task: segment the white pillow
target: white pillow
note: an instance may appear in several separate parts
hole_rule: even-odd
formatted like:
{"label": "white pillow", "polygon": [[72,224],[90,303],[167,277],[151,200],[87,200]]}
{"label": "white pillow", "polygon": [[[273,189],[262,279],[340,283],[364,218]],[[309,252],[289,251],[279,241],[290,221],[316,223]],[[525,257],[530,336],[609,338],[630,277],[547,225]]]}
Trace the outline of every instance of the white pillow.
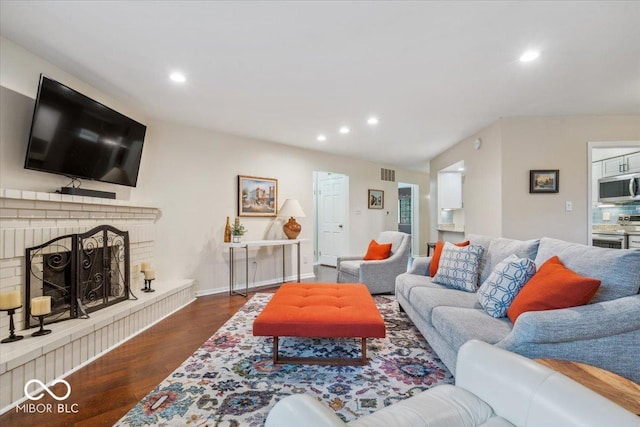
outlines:
{"label": "white pillow", "polygon": [[432,280],[433,282],[450,288],[462,290],[469,292],[475,292],[478,285],[478,279],[482,255],[484,248],[478,245],[471,245],[463,247],[459,247],[449,242],[445,242],[442,252],[437,273]]}
{"label": "white pillow", "polygon": [[514,254],[499,262],[478,290],[478,300],[488,314],[495,318],[505,317],[509,307],[521,289],[536,272],[536,267],[534,261],[526,258],[519,258]]}

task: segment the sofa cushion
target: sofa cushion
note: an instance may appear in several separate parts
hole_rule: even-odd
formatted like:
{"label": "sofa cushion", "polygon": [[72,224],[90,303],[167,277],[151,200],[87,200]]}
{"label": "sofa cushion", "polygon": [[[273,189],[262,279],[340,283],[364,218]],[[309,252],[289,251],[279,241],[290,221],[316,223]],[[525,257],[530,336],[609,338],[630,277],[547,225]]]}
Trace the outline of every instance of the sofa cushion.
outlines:
{"label": "sofa cushion", "polygon": [[446,306],[441,306],[433,308],[431,316],[433,327],[438,331],[441,336],[445,337],[456,353],[462,345],[469,340],[473,339],[477,339],[491,344],[495,344],[505,338],[512,331],[512,323],[506,318],[495,318],[490,316],[481,308],[466,308]]}
{"label": "sofa cushion", "polygon": [[[445,242],[440,241],[437,242],[432,256],[429,273],[430,276],[433,277],[437,274],[438,266],[439,268],[439,263],[444,245]],[[470,245],[468,240],[460,243],[455,243],[455,246],[462,247]]]}
{"label": "sofa cushion", "polygon": [[459,289],[469,292],[473,292],[477,291],[480,262],[484,248],[481,246],[472,245],[464,247],[458,247],[449,242],[445,242],[437,274],[433,279],[433,282],[439,284],[455,289]]}
{"label": "sofa cushion", "polygon": [[556,255],[545,262],[529,282],[520,291],[507,311],[508,318],[514,323],[521,314],[528,311],[539,311],[573,307],[586,304],[593,298],[600,285],[600,280],[582,276],[565,267]]}
{"label": "sofa cushion", "polygon": [[561,262],[568,268],[581,275],[601,280],[601,285],[592,302],[600,302],[637,294],[640,289],[640,250],[629,250],[607,249],[572,243],[546,237],[541,239],[538,253],[535,259],[536,265],[539,267],[551,257],[558,256]]}
{"label": "sofa cushion", "polygon": [[508,308],[520,290],[531,277],[535,274],[536,270],[535,264],[531,259],[525,258],[520,258],[516,255],[512,255],[498,263],[487,279],[480,287],[478,291],[478,300],[488,314],[494,317],[505,317]]}
{"label": "sofa cushion", "polygon": [[540,240],[530,240],[524,241],[505,238],[496,238],[490,241],[488,251],[485,257],[485,263],[481,272],[480,281],[482,284],[495,268],[497,264],[509,256],[514,254],[521,258],[527,258],[534,260],[538,251]]}
{"label": "sofa cushion", "polygon": [[468,293],[442,287],[436,288],[423,286],[412,288],[410,297],[412,306],[430,326],[431,325],[432,312],[436,307],[443,306],[447,306],[469,308],[478,308],[482,310],[479,304],[475,293]]}
{"label": "sofa cushion", "polygon": [[396,294],[401,294],[407,299],[409,299],[411,295],[412,289],[417,288],[424,287],[438,289],[443,289],[444,286],[433,283],[431,277],[421,275],[406,273],[404,273],[397,276],[396,281]]}
{"label": "sofa cushion", "polygon": [[389,258],[391,251],[392,244],[388,243],[380,244],[374,240],[371,240],[368,247],[366,254],[364,256],[364,261],[373,260],[383,260]]}

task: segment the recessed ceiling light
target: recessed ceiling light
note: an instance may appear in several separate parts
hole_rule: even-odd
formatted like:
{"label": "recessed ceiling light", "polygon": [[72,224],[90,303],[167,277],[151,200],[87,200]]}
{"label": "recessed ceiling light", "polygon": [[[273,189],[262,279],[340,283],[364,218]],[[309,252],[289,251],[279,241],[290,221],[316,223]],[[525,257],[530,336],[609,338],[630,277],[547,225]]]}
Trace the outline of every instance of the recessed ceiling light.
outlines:
{"label": "recessed ceiling light", "polygon": [[520,61],[523,62],[529,62],[534,60],[538,58],[539,56],[539,51],[530,50],[528,51],[527,51],[520,57]]}
{"label": "recessed ceiling light", "polygon": [[342,126],[339,130],[340,133],[343,134],[347,134],[351,131],[350,130],[347,126]]}
{"label": "recessed ceiling light", "polygon": [[186,80],[186,78],[184,74],[176,71],[177,72],[172,72],[169,77],[170,77],[171,80],[178,83],[184,83]]}
{"label": "recessed ceiling light", "polygon": [[371,116],[373,117],[368,118],[367,122],[368,124],[373,126],[378,124],[379,120],[377,117]]}
{"label": "recessed ceiling light", "polygon": [[326,141],[326,139],[327,139],[325,135],[321,134],[319,135],[318,135],[316,139],[318,140],[316,141]]}

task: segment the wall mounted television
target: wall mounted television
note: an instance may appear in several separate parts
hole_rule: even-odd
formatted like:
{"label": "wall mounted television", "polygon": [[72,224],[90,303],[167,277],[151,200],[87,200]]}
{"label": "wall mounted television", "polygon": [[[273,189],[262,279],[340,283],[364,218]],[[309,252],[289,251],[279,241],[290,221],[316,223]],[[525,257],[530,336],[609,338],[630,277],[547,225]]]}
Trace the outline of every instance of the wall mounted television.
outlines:
{"label": "wall mounted television", "polygon": [[70,177],[93,180],[134,187],[136,186],[138,174],[146,130],[145,126],[57,81],[41,75],[37,94],[24,168],[63,175]]}

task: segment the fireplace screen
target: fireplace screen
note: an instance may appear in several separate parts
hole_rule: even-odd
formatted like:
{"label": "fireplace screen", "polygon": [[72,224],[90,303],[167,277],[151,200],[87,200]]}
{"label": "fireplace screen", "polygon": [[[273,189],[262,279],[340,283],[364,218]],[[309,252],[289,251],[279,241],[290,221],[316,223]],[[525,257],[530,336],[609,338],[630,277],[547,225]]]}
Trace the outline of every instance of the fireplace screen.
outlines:
{"label": "fireplace screen", "polygon": [[37,321],[29,315],[31,297],[44,295],[52,297],[51,314],[44,318],[44,323],[51,323],[72,318],[87,317],[89,313],[122,301],[128,299],[130,291],[129,284],[129,240],[128,233],[104,224],[85,233],[62,236],[41,245],[26,250],[27,269],[26,286],[25,323],[28,328],[38,326]]}

